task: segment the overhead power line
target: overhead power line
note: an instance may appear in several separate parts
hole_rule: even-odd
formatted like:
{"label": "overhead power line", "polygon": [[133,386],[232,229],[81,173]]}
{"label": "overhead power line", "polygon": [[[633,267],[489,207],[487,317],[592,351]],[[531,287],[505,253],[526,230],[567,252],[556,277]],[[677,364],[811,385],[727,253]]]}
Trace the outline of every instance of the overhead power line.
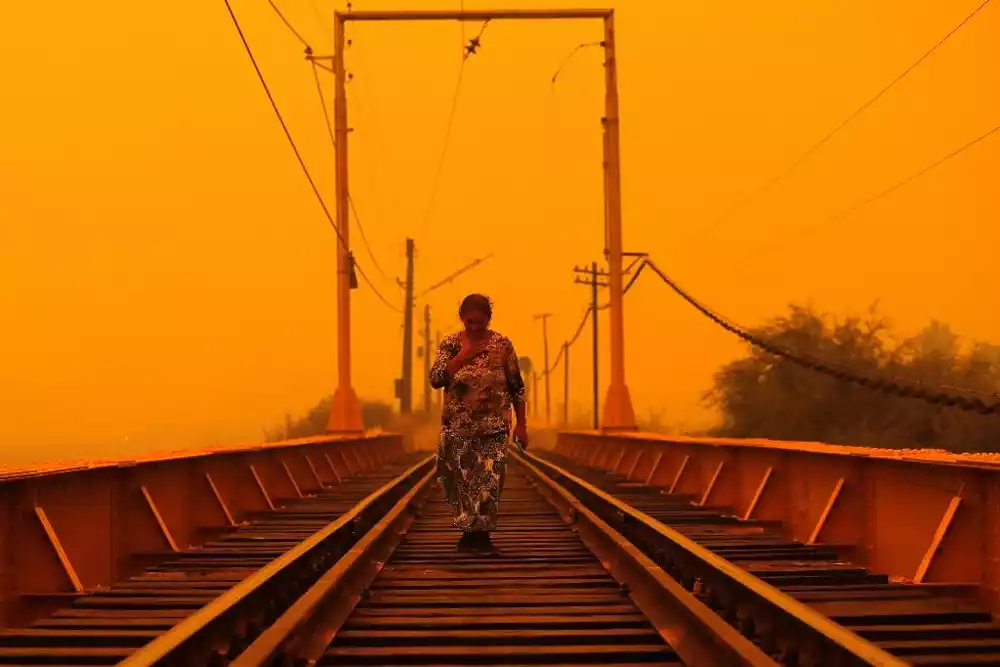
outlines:
{"label": "overhead power line", "polygon": [[313,16],[316,22],[316,23],[324,37],[324,41],[325,41],[332,46],[332,41],[330,37],[326,32],[330,26],[323,17],[316,0],[310,0],[311,7],[313,11]]}
{"label": "overhead power line", "polygon": [[274,0],[267,0],[268,3],[280,19],[288,29],[302,44],[305,48],[307,52],[311,52],[312,50],[310,45],[287,19],[275,3]]}
{"label": "overhead power line", "polygon": [[[459,21],[461,42],[463,49],[463,61],[464,59],[464,50],[466,43],[465,21]],[[460,11],[464,13],[465,9],[464,0],[460,0],[459,5]]]}
{"label": "overhead power line", "polygon": [[451,282],[460,275],[488,260],[494,256],[494,252],[489,254],[481,258],[476,259],[436,283],[433,284],[416,296],[417,299]]}
{"label": "overhead power line", "polygon": [[[935,405],[958,408],[962,410],[984,414],[1000,414],[1000,402],[987,403],[980,399],[954,395],[928,385],[895,378],[889,379],[874,378],[855,373],[830,362],[817,359],[810,355],[800,354],[766,340],[720,315],[693,297],[656,266],[650,259],[645,263],[679,296],[716,324],[754,346],[809,370],[826,375],[838,380],[896,396],[919,399]],[[949,387],[951,391],[976,394],[984,394],[978,391]]]}
{"label": "overhead power line", "polygon": [[[573,336],[566,342],[565,347],[561,346],[559,352],[549,368],[543,371],[542,376],[555,371],[557,368],[563,356],[565,349],[573,346],[581,334],[593,310],[593,306],[588,306],[578,327]],[[628,283],[623,290],[623,294],[626,294],[634,285],[645,266],[646,262],[644,258],[638,263],[638,267]],[[610,308],[610,301],[597,307],[598,311]]]}
{"label": "overhead power line", "polygon": [[[838,221],[888,196],[990,137],[1000,130],[999,124],[983,134],[959,147],[892,185],[856,203],[833,214],[800,232],[794,236],[806,235],[824,226]],[[787,236],[779,239],[774,243],[762,247],[759,251],[765,251],[785,241]]]}
{"label": "overhead power line", "polygon": [[[633,287],[646,265],[646,261],[644,258],[643,261],[639,263],[638,267],[623,290],[623,294],[626,294]],[[610,308],[611,303],[610,301],[598,307],[599,310],[605,310]]]}
{"label": "overhead power line", "polygon": [[[360,217],[358,214],[352,195],[348,192],[348,200],[351,211],[356,221],[366,250],[376,269],[386,281],[394,282],[386,273],[378,262],[373,252]],[[315,61],[311,61],[313,73],[325,123],[327,128],[332,147],[336,151],[336,141],[321,83],[319,79],[318,69]]]}
{"label": "overhead power line", "polygon": [[341,245],[351,258],[352,263],[355,270],[383,303],[392,309],[402,312],[399,308],[393,305],[376,289],[351,253],[348,246],[311,175],[270,90],[243,32],[229,0],[223,0],[245,50],[252,64],[265,93],[304,174],[326,218],[336,234]]}
{"label": "overhead power line", "polygon": [[[480,44],[480,40],[490,22],[486,20],[477,35],[469,40],[463,52],[455,87],[453,91],[442,147],[434,174],[423,224],[423,233],[429,228],[430,221],[436,201],[440,180],[446,159],[451,137],[467,61],[471,56],[476,54]],[[464,21],[459,21],[463,28],[463,45],[465,44],[464,33]]]}
{"label": "overhead power line", "polygon": [[576,46],[559,65],[551,78],[551,88],[553,91],[558,78],[571,59],[580,51],[587,48],[596,47],[606,45],[601,41],[592,42],[582,43]]}
{"label": "overhead power line", "polygon": [[589,306],[588,306],[580,323],[576,331],[572,337],[567,342],[570,347],[578,340],[585,326],[589,316],[593,309]]}
{"label": "overhead power line", "polygon": [[829,132],[800,155],[785,169],[764,183],[749,195],[741,200],[724,214],[686,239],[688,242],[710,231],[727,222],[734,216],[796,170],[804,162],[854,120],[862,114],[919,66],[990,3],[992,0],[985,0],[928,50],[900,73],[872,97],[857,108]]}

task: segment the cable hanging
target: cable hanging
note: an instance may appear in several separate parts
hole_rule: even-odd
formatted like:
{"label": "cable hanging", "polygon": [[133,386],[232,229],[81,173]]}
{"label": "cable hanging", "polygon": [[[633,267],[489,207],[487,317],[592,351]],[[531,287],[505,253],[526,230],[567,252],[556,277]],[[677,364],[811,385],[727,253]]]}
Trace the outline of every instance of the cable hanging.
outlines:
{"label": "cable hanging", "polygon": [[822,138],[811,146],[791,163],[788,167],[767,181],[749,195],[741,200],[715,221],[696,231],[685,240],[690,241],[712,230],[726,222],[796,170],[806,160],[905,78],[986,7],[992,0],[985,0],[921,56],[900,73],[877,93],[856,109]]}
{"label": "cable hanging", "polygon": [[[352,195],[348,192],[348,202],[362,238],[362,240],[367,252],[375,267],[385,280],[393,282],[377,261],[367,237],[365,230],[357,211]],[[332,147],[336,151],[336,141],[333,128],[330,121],[328,109],[325,98],[319,78],[317,66],[315,61],[311,61],[313,73],[325,123],[327,128]]]}
{"label": "cable hanging", "polygon": [[[818,360],[809,355],[797,354],[783,347],[770,342],[733,323],[704,305],[680,287],[651,261],[647,259],[646,264],[677,294],[701,313],[719,326],[754,346],[809,370],[866,388],[902,397],[919,399],[935,405],[950,407],[986,415],[1000,413],[1000,403],[987,403],[977,398],[971,399],[925,388],[907,387],[906,384],[916,384],[903,380],[895,379],[887,380],[863,376],[837,367],[832,363]],[[970,390],[951,388],[952,390],[970,393],[983,393]]]}
{"label": "cable hanging", "polygon": [[[561,360],[565,349],[573,346],[581,334],[593,310],[593,306],[588,306],[578,327],[572,338],[566,342],[565,346],[560,346],[560,351],[550,367],[541,374],[542,377],[555,371]],[[635,283],[645,266],[646,260],[643,258],[637,269],[623,290],[623,294],[627,293]],[[598,306],[598,310],[604,310],[610,307],[610,302]]]}
{"label": "cable hanging", "polygon": [[486,20],[477,35],[470,39],[464,48],[455,87],[452,96],[443,143],[431,185],[431,189],[422,229],[423,234],[427,231],[436,201],[439,185],[447,155],[457,110],[457,106],[463,82],[466,63],[471,56],[476,54],[481,44],[481,38],[490,22]]}
{"label": "cable hanging", "polygon": [[[901,180],[871,196],[843,209],[798,233],[794,236],[803,236],[815,231],[819,228],[838,221],[888,196],[954,158],[1000,131],[1000,123],[983,134],[959,147]],[[761,247],[759,251],[766,251],[788,238],[787,237],[777,239],[774,243]]]}
{"label": "cable hanging", "polygon": [[[645,267],[648,260],[643,259],[627,284],[623,290],[623,294],[626,294],[630,290],[637,280]],[[602,305],[598,306],[599,311],[609,309],[611,304],[610,301]]]}
{"label": "cable hanging", "polygon": [[275,3],[274,0],[267,0],[268,3],[280,19],[288,29],[302,44],[304,46],[307,53],[313,53],[310,45],[287,19]]}
{"label": "cable hanging", "polygon": [[476,259],[434,284],[425,289],[414,298],[418,299],[431,292],[451,282],[460,275],[488,260],[496,254],[492,252],[481,258]]}
{"label": "cable hanging", "polygon": [[304,174],[323,212],[338,238],[340,244],[348,254],[351,265],[382,302],[389,307],[400,312],[402,310],[394,306],[376,289],[355,259],[348,246],[325,202],[296,144],[269,88],[229,1],[223,0],[245,50],[252,64],[265,93]]}
{"label": "cable hanging", "polygon": [[580,51],[584,49],[598,46],[602,47],[606,44],[602,41],[592,42],[582,43],[576,46],[560,64],[551,78],[551,90],[554,90],[557,79],[571,59]]}

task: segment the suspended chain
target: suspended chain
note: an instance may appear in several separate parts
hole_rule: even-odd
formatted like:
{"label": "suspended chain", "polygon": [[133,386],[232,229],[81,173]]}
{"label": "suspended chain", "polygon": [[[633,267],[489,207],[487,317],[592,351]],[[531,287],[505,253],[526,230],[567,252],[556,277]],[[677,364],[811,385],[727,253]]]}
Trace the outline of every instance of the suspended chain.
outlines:
{"label": "suspended chain", "polygon": [[797,354],[763,339],[735,325],[713,312],[687,293],[657,267],[652,261],[647,259],[646,264],[674,291],[697,310],[721,327],[760,349],[810,370],[863,387],[903,397],[919,399],[932,404],[958,408],[962,410],[987,415],[1000,413],[1000,403],[989,404],[980,399],[955,396],[944,392],[909,386],[897,381],[866,377],[833,367],[828,363]]}

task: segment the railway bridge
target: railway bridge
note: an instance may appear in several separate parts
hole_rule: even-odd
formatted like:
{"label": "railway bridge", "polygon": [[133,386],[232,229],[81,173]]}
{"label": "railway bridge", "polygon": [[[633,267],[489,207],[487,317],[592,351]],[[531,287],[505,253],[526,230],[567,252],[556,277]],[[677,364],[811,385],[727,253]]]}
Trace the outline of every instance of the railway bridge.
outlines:
{"label": "railway bridge", "polygon": [[537,431],[528,451],[513,451],[494,555],[460,554],[436,477],[434,453],[401,434],[334,435],[38,472],[11,473],[0,481],[0,665],[552,664],[829,665],[1000,665],[998,610],[1000,467],[989,457],[767,441],[675,437],[638,432]]}
{"label": "railway bridge", "polygon": [[[1000,665],[1000,457],[796,442],[668,436],[638,430],[625,374],[624,295],[641,271],[656,275],[703,315],[765,352],[857,386],[994,417],[1000,408],[981,400],[864,376],[778,346],[724,319],[676,285],[646,253],[627,251],[622,236],[615,12],[588,10],[352,11],[335,14],[333,54],[306,53],[312,64],[334,75],[335,207],[323,209],[337,236],[338,375],[327,434],[308,438],[5,473],[0,479],[0,665],[254,666],[261,665],[782,665],[809,667],[852,665]],[[605,106],[602,120],[606,267],[592,266],[588,285],[608,287],[608,303],[593,302],[588,316],[608,310],[610,375],[593,431],[537,429],[527,450],[512,449],[495,553],[459,553],[436,473],[435,451],[407,433],[365,431],[352,381],[351,297],[365,276],[350,246],[351,200],[348,185],[345,26],[352,21],[599,21],[603,31]],[[879,199],[991,135],[997,128],[850,210]],[[278,108],[241,30],[240,37],[276,112]],[[296,148],[296,156],[321,204],[319,192]],[[410,367],[411,340],[406,339],[403,368]],[[474,56],[480,37],[473,37],[466,53]],[[561,357],[540,372],[548,379]]]}

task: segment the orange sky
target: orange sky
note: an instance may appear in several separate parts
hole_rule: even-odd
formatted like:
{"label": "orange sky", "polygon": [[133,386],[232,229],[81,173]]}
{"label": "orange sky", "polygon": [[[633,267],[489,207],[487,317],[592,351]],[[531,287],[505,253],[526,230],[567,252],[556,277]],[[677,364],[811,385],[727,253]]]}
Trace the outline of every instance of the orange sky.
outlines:
{"label": "orange sky", "polygon": [[[0,79],[5,89],[0,126],[0,445],[4,461],[248,440],[332,390],[335,379],[335,238],[307,188],[220,0],[171,0],[167,2],[5,3],[0,12]],[[726,224],[697,237],[698,231],[793,160],[960,21],[981,0],[923,3],[673,2],[629,0],[617,3],[622,136],[624,236],[628,250],[645,250],[692,292],[738,322],[752,325],[797,300],[840,314],[861,311],[876,298],[907,334],[935,316],[969,337],[1000,341],[1000,322],[982,297],[997,286],[999,135],[994,137],[861,213],[801,235],[821,219],[891,184],[989,129],[1000,119],[996,66],[1000,53],[1000,7],[989,6],[931,58],[764,198]],[[495,327],[512,337],[521,354],[541,358],[541,332],[531,315],[549,310],[552,350],[576,328],[589,294],[573,283],[572,266],[598,259],[602,244],[600,124],[603,89],[600,51],[581,50],[550,87],[552,73],[577,44],[601,39],[599,23],[491,24],[467,70],[435,208],[425,228],[424,219],[460,58],[457,25],[351,25],[351,188],[375,254],[390,276],[403,275],[403,238],[413,235],[418,247],[417,291],[489,251],[496,258],[431,296],[435,326],[448,331],[462,295],[483,290],[496,300]],[[626,299],[627,375],[638,414],[661,408],[667,421],[697,425],[711,418],[698,404],[714,369],[742,348],[649,277]],[[245,32],[314,174],[332,203],[332,156],[313,81],[299,45],[262,0],[233,0]],[[355,386],[361,396],[390,399],[400,357],[401,319],[364,288],[354,292]],[[327,49],[332,4],[326,0],[278,0],[319,53]],[[573,350],[573,404],[589,405],[589,331]],[[380,277],[354,231],[358,259],[385,295],[399,303],[400,288]],[[467,2],[466,7],[602,5],[591,1]],[[355,9],[441,7],[449,4],[356,0]]]}

